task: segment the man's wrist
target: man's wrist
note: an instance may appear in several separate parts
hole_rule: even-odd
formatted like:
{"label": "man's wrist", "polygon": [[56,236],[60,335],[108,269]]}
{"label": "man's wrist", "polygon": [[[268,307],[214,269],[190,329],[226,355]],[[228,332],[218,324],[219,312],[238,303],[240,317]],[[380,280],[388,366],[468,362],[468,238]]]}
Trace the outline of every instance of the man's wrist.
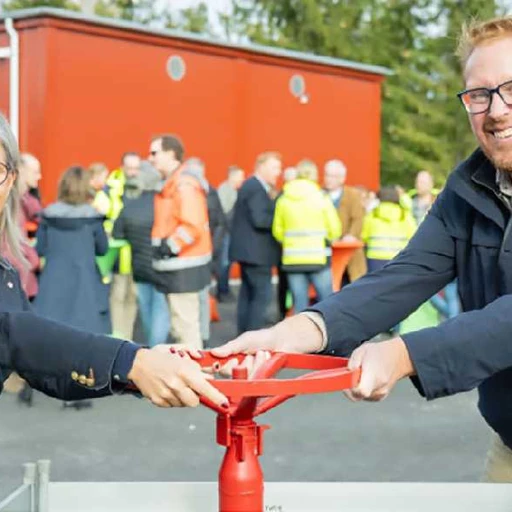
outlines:
{"label": "man's wrist", "polygon": [[323,345],[323,339],[321,331],[313,321],[304,314],[300,314],[294,316],[279,323],[274,327],[279,341],[279,350],[298,353],[314,353],[319,351]]}
{"label": "man's wrist", "polygon": [[312,322],[320,333],[321,337],[321,342],[318,348],[314,352],[318,353],[324,351],[326,347],[328,342],[328,338],[326,326],[323,317],[320,313],[313,311],[306,311],[300,314],[303,315],[311,322]]}
{"label": "man's wrist", "polygon": [[412,376],[416,374],[416,371],[412,362],[409,352],[405,343],[401,337],[398,337],[388,341],[394,344],[397,351],[398,365],[397,371],[398,373],[398,379]]}

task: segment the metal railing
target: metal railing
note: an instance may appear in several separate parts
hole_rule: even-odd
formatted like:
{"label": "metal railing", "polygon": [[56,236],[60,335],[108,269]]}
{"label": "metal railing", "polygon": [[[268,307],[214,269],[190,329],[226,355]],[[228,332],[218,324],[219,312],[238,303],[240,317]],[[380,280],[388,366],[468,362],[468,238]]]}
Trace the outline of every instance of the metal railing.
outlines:
{"label": "metal railing", "polygon": [[24,469],[23,482],[21,486],[0,502],[0,512],[48,512],[48,494],[50,471],[50,460],[40,460],[35,463],[27,463],[23,465]]}

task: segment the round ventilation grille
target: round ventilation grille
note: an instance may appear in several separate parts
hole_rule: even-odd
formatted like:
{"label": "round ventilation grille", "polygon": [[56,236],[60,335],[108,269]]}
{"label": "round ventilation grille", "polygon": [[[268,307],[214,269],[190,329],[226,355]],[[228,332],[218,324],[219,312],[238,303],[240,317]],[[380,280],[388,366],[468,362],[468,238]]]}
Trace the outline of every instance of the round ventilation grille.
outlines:
{"label": "round ventilation grille", "polygon": [[298,98],[305,93],[306,86],[305,81],[302,75],[297,75],[297,74],[290,77],[289,88],[292,95]]}
{"label": "round ventilation grille", "polygon": [[184,77],[186,70],[185,62],[182,57],[174,55],[169,58],[167,62],[167,72],[171,79],[176,81],[180,81]]}

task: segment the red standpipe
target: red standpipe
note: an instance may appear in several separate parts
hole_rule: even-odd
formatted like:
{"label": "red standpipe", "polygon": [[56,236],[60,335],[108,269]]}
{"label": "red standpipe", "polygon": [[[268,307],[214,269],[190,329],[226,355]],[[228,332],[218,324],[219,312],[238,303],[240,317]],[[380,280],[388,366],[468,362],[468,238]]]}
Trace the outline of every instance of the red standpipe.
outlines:
{"label": "red standpipe", "polygon": [[[252,416],[253,411],[248,411],[244,414],[236,414],[232,417],[228,415],[219,415],[217,421],[217,443],[227,447],[219,472],[219,512],[259,512],[263,510],[263,491],[264,487],[262,470],[258,458],[262,453],[262,439],[263,431],[268,427],[258,425],[248,416]],[[233,379],[248,379],[247,369],[239,367],[233,369]]]}
{"label": "red standpipe", "polygon": [[[219,512],[262,512],[264,508],[264,480],[259,458],[263,451],[263,432],[270,427],[255,423],[254,417],[263,413],[298,394],[327,392],[350,388],[356,385],[360,376],[360,370],[347,370],[347,359],[325,356],[276,353],[262,365],[249,380],[246,368],[240,366],[233,368],[233,379],[211,381],[214,385],[230,399],[230,408],[227,412],[205,399],[201,399],[203,404],[218,412],[217,421],[217,443],[227,448],[219,472]],[[294,379],[269,379],[282,368],[311,369],[315,371]],[[202,352],[202,357],[198,362],[204,367],[210,367],[215,363],[222,363],[228,361],[213,357],[209,352]],[[244,355],[236,355],[239,362],[243,361]],[[258,398],[264,397],[258,404]]]}

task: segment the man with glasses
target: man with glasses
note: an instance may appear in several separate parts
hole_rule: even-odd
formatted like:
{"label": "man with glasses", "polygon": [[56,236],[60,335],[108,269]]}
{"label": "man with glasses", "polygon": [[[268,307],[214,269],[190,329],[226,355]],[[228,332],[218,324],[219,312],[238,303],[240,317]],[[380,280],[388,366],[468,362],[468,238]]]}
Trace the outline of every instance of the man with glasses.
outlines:
{"label": "man with glasses", "polygon": [[[512,16],[474,24],[464,29],[458,46],[466,89],[458,95],[468,114],[470,125],[480,147],[451,173],[445,186],[407,247],[380,271],[364,276],[355,283],[305,312],[282,322],[270,329],[246,334],[216,350],[217,355],[226,356],[238,352],[254,353],[258,350],[273,350],[291,352],[321,352],[329,355],[350,356],[349,368],[362,368],[361,381],[348,394],[352,400],[380,401],[386,397],[398,380],[410,376],[420,393],[429,400],[479,387],[479,410],[496,435],[487,461],[486,480],[496,482],[512,482],[512,154]],[[464,313],[437,326],[376,343],[366,342],[378,333],[389,330],[456,277],[459,284],[459,292]]]}

